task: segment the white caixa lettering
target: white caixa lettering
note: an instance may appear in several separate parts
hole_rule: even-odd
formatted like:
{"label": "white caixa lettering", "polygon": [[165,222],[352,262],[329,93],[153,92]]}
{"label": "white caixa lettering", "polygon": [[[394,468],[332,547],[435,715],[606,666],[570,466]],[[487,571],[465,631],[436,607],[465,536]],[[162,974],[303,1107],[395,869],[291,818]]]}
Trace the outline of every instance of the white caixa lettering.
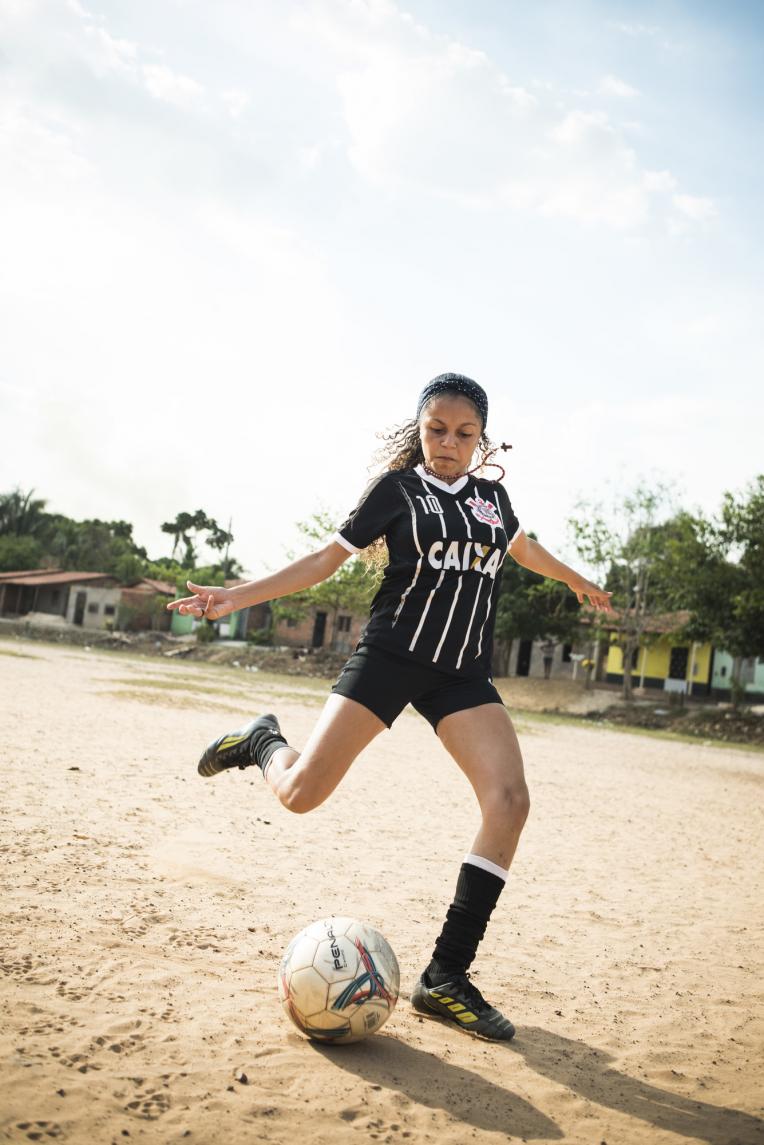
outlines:
{"label": "white caixa lettering", "polygon": [[463,542],[453,541],[446,545],[443,541],[436,541],[431,544],[427,554],[427,561],[433,569],[446,570],[475,571],[494,579],[502,561],[502,553],[501,549],[470,541]]}

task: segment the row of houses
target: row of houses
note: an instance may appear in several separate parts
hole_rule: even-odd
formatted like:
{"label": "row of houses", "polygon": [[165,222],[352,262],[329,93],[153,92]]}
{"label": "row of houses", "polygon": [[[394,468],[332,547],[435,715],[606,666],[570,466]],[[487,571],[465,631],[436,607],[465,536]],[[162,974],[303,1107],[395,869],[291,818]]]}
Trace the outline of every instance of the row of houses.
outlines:
{"label": "row of houses", "polygon": [[[39,623],[76,626],[86,629],[157,630],[180,636],[193,633],[199,625],[192,617],[166,611],[166,603],[177,596],[175,583],[145,577],[128,585],[122,584],[116,576],[94,572],[65,571],[55,568],[0,573],[0,618],[10,619],[29,618]],[[267,634],[270,643],[288,647],[314,649],[328,647],[340,653],[349,653],[360,638],[365,618],[341,612],[331,616],[322,610],[313,610],[303,619],[273,618],[269,604],[262,604],[232,614],[216,623],[217,637],[224,639],[248,639],[253,633]],[[240,579],[226,580],[226,588],[242,583]]]}
{"label": "row of houses", "polygon": [[[707,643],[682,641],[673,634],[682,622],[680,617],[668,615],[661,619],[667,628],[664,633],[649,632],[634,654],[631,666],[632,685],[636,688],[725,700],[730,698],[733,658],[730,654]],[[578,644],[557,643],[546,640],[514,642],[509,661],[508,675],[558,679],[579,679],[589,670],[595,682],[622,685],[624,676],[624,657],[613,630],[598,641],[584,641]],[[764,702],[764,658],[751,657],[742,661],[740,681],[750,702]]]}
{"label": "row of houses", "polygon": [[137,630],[155,627],[170,628],[169,613],[165,624],[157,601],[171,599],[175,594],[175,585],[169,582],[146,578],[129,585],[122,585],[117,577],[96,572],[76,572],[53,569],[40,569],[0,573],[0,618],[32,617],[44,622],[72,625],[88,629],[131,627]]}
{"label": "row of houses", "polygon": [[[31,615],[40,620],[92,629],[117,628],[130,630],[153,629],[167,631],[179,636],[193,633],[199,625],[195,618],[165,611],[166,602],[176,596],[175,584],[146,577],[130,585],[122,585],[116,577],[98,573],[42,569],[28,571],[0,573],[0,618],[17,618]],[[681,641],[674,634],[689,617],[681,612],[653,619],[630,667],[634,687],[726,699],[729,694],[733,657],[707,643]],[[230,615],[216,624],[218,638],[245,640],[256,634],[277,646],[316,650],[324,647],[347,655],[361,638],[366,617],[339,610],[335,615],[315,608],[300,619],[274,618],[268,602]],[[556,679],[577,679],[588,671],[596,682],[622,684],[624,672],[623,655],[613,630],[597,641],[585,640],[573,645],[547,640],[514,640],[507,669],[508,675]],[[764,657],[743,661],[741,682],[751,700],[764,700]],[[232,587],[242,581],[230,580],[225,587]]]}

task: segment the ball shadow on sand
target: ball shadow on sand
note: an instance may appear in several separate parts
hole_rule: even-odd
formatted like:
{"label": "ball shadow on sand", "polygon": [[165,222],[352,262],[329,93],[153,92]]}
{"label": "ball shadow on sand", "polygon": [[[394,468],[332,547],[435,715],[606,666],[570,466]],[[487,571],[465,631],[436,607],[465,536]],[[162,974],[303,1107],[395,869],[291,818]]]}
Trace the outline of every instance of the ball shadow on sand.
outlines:
{"label": "ball shadow on sand", "polygon": [[434,1109],[441,1109],[451,1117],[480,1130],[508,1133],[529,1140],[537,1139],[552,1140],[561,1139],[563,1135],[556,1123],[522,1098],[478,1073],[444,1061],[438,1057],[383,1033],[363,1042],[345,1046],[336,1045],[328,1047],[312,1042],[311,1047],[338,1068],[355,1074],[368,1083],[399,1092],[418,1105]]}
{"label": "ball shadow on sand", "polygon": [[528,1066],[538,1073],[572,1090],[588,1100],[649,1123],[658,1129],[706,1142],[710,1145],[753,1145],[764,1140],[764,1121],[742,1111],[693,1100],[634,1078],[611,1067],[612,1056],[583,1042],[566,1038],[539,1027],[523,1027],[508,1048],[522,1056]]}

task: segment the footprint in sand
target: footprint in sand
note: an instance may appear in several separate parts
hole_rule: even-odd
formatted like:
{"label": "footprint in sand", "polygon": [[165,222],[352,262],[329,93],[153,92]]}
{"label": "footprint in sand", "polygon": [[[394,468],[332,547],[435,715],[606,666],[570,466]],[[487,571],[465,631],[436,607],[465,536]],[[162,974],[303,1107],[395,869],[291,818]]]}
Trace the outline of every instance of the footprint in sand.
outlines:
{"label": "footprint in sand", "polygon": [[58,1123],[39,1120],[32,1122],[21,1122],[16,1124],[16,1128],[22,1130],[28,1139],[35,1141],[43,1140],[47,1137],[54,1138],[62,1135],[62,1130]]}
{"label": "footprint in sand", "polygon": [[27,954],[12,961],[0,960],[0,970],[11,977],[18,978],[35,985],[50,985],[56,979],[50,976],[50,970],[46,972],[46,964],[44,960],[31,954]]}
{"label": "footprint in sand", "polygon": [[87,991],[80,988],[71,987],[64,981],[60,981],[56,990],[58,996],[69,1001],[82,1001],[87,995]]}
{"label": "footprint in sand", "polygon": [[404,1138],[411,1136],[410,1132],[405,1129],[402,1133],[400,1124],[394,1122],[389,1124],[380,1118],[367,1118],[356,1121],[356,1112],[349,1108],[340,1114],[343,1120],[354,1122],[354,1128],[364,1129],[364,1135],[373,1140],[381,1140],[385,1142],[392,1142],[394,1133]]}
{"label": "footprint in sand", "polygon": [[126,1111],[136,1116],[149,1120],[156,1120],[169,1110],[171,1105],[169,1095],[161,1091],[150,1091],[152,1092],[139,1093],[135,1099],[127,1103],[125,1107]]}
{"label": "footprint in sand", "polygon": [[67,1032],[67,1027],[72,1028],[82,1024],[78,1019],[68,1015],[57,1015],[48,1019],[40,1021],[31,1025],[23,1027],[19,1031],[20,1036],[39,1035],[43,1035],[53,1033],[63,1033]]}
{"label": "footprint in sand", "polygon": [[101,1066],[91,1061],[86,1054],[80,1053],[76,1053],[69,1055],[64,1055],[61,1049],[55,1045],[49,1048],[49,1053],[61,1064],[67,1068],[74,1069],[81,1073],[85,1073],[100,1070]]}
{"label": "footprint in sand", "polygon": [[222,953],[225,940],[213,930],[204,928],[190,932],[170,931],[169,941],[173,946]]}

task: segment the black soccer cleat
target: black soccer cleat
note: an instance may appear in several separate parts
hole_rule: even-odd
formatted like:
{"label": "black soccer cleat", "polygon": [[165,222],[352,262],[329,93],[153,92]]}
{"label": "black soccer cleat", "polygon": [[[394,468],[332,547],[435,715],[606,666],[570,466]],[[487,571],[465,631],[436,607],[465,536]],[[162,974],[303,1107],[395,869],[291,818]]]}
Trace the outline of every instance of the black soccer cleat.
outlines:
{"label": "black soccer cleat", "polygon": [[450,1020],[470,1033],[491,1040],[510,1041],[515,1033],[515,1027],[502,1013],[488,1003],[466,974],[456,974],[447,981],[436,986],[429,985],[424,973],[416,984],[411,996],[411,1004],[417,1011],[432,1016],[437,1016]]}
{"label": "black soccer cleat", "polygon": [[[267,714],[256,719],[242,729],[222,736],[209,744],[198,763],[198,773],[205,777],[211,777],[227,769],[237,767],[241,769],[254,765],[260,766],[269,759],[277,743],[286,744],[275,715]],[[271,747],[266,760],[262,760],[263,748]]]}

